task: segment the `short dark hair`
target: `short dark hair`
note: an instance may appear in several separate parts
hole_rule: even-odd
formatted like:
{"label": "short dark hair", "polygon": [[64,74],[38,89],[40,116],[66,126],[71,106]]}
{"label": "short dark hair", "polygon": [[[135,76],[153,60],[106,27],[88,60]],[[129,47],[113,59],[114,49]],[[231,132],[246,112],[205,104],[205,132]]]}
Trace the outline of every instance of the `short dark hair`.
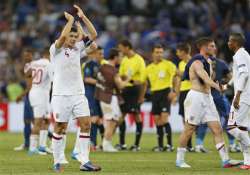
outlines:
{"label": "short dark hair", "polygon": [[78,32],[76,27],[72,27],[70,31],[71,32],[76,32],[77,33]]}
{"label": "short dark hair", "polygon": [[213,39],[209,37],[202,37],[196,40],[196,46],[199,50],[202,46],[207,46],[209,43],[214,42],[214,39]]}
{"label": "short dark hair", "polygon": [[155,44],[152,48],[151,50],[153,53],[154,49],[159,49],[160,48],[164,50],[166,48],[161,44]]}
{"label": "short dark hair", "polygon": [[109,52],[108,59],[108,60],[112,60],[117,56],[119,56],[119,50],[116,48],[111,48]]}
{"label": "short dark hair", "polygon": [[96,50],[103,50],[103,47],[102,47],[98,45]]}
{"label": "short dark hair", "polygon": [[231,33],[230,36],[232,36],[234,41],[236,41],[239,47],[240,46],[244,46],[246,40],[244,34],[240,33]]}
{"label": "short dark hair", "polygon": [[49,53],[50,48],[49,47],[45,47],[42,51],[41,54],[42,56],[46,55],[50,55],[50,51]]}
{"label": "short dark hair", "polygon": [[191,45],[188,43],[179,43],[178,45],[177,43],[176,49],[179,50],[183,51],[188,54],[192,53],[191,52]]}
{"label": "short dark hair", "polygon": [[29,47],[25,48],[21,51],[24,53],[25,52],[32,53],[33,54],[34,53],[34,49]]}
{"label": "short dark hair", "polygon": [[124,40],[120,40],[118,43],[118,44],[122,44],[120,45],[130,48],[128,49],[133,49],[133,47],[130,41],[126,39],[122,39]]}

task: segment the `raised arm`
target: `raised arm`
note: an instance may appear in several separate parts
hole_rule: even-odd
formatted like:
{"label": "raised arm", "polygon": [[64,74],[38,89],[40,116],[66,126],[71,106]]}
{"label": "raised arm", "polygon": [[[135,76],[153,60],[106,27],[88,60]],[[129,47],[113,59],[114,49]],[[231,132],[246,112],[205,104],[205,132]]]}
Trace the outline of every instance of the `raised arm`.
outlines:
{"label": "raised arm", "polygon": [[193,66],[194,70],[199,77],[207,84],[211,87],[212,87],[218,90],[219,91],[221,91],[221,89],[219,85],[219,84],[216,83],[212,80],[204,69],[204,68],[203,64],[199,61],[198,60],[194,62],[192,66]]}
{"label": "raised arm", "polygon": [[64,15],[67,20],[67,22],[61,33],[60,37],[57,39],[55,43],[55,47],[58,49],[62,47],[66,39],[66,36],[70,33],[72,26],[74,22],[74,17],[68,13],[66,12],[64,12]]}
{"label": "raised arm", "polygon": [[76,22],[77,29],[78,35],[79,33],[78,41],[80,41],[88,35],[84,32],[84,31],[79,21]]}
{"label": "raised arm", "polygon": [[91,22],[86,16],[83,12],[81,8],[79,6],[75,5],[74,4],[74,8],[78,9],[77,10],[77,15],[79,16],[86,26],[88,31],[90,35],[89,38],[90,36],[90,40],[92,40],[96,39],[97,35],[96,29],[95,28]]}

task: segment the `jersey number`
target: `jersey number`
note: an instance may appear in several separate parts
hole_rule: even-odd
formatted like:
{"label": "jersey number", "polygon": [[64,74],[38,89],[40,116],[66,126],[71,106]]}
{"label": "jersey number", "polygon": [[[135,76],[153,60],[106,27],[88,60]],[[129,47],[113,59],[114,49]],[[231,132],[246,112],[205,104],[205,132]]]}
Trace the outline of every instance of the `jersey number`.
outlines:
{"label": "jersey number", "polygon": [[43,70],[41,69],[32,69],[32,76],[33,80],[32,83],[35,84],[40,84],[42,80],[43,72]]}

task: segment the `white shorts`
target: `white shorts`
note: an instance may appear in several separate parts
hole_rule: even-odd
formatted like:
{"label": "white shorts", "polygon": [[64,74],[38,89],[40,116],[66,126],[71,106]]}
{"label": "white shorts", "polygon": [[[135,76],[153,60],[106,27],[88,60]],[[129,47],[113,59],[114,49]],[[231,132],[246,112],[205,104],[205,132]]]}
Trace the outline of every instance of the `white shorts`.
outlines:
{"label": "white shorts", "polygon": [[250,106],[244,103],[240,103],[239,108],[240,109],[235,109],[232,104],[231,108],[228,121],[228,126],[237,125],[237,126],[248,127],[249,125],[249,118]]}
{"label": "white shorts", "polygon": [[68,122],[71,118],[74,119],[78,118],[79,117],[85,117],[90,116],[90,112],[87,99],[85,96],[86,95],[76,95],[64,96],[56,95],[52,97],[52,106],[53,116],[56,122]]}
{"label": "white shorts", "polygon": [[33,110],[34,116],[34,118],[49,118],[49,104],[50,106],[49,99],[49,92],[47,91],[34,90],[31,89],[30,93],[29,91],[29,98],[31,106]]}
{"label": "white shorts", "polygon": [[220,122],[219,115],[218,113],[212,97],[211,94],[207,94],[200,92],[192,90],[191,89],[188,93],[184,102],[185,116],[185,121],[190,124],[195,125],[199,125],[199,124],[208,122],[212,121],[216,121]]}
{"label": "white shorts", "polygon": [[110,104],[108,104],[102,101],[100,103],[103,114],[104,119],[107,120],[113,120],[118,121],[122,114],[121,113],[120,107],[119,105],[117,96],[114,96],[113,94],[112,99]]}

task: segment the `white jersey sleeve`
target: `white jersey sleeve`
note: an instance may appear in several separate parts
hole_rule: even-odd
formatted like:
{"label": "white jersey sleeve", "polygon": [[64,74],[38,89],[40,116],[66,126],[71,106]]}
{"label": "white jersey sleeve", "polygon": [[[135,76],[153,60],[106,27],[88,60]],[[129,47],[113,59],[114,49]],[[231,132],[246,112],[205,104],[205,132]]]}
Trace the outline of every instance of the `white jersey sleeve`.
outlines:
{"label": "white jersey sleeve", "polygon": [[233,75],[234,87],[235,93],[238,91],[242,91],[240,101],[250,105],[249,97],[250,95],[250,79],[249,81],[250,73],[250,56],[247,51],[243,48],[240,48],[235,54],[233,57],[234,62],[233,69]]}

